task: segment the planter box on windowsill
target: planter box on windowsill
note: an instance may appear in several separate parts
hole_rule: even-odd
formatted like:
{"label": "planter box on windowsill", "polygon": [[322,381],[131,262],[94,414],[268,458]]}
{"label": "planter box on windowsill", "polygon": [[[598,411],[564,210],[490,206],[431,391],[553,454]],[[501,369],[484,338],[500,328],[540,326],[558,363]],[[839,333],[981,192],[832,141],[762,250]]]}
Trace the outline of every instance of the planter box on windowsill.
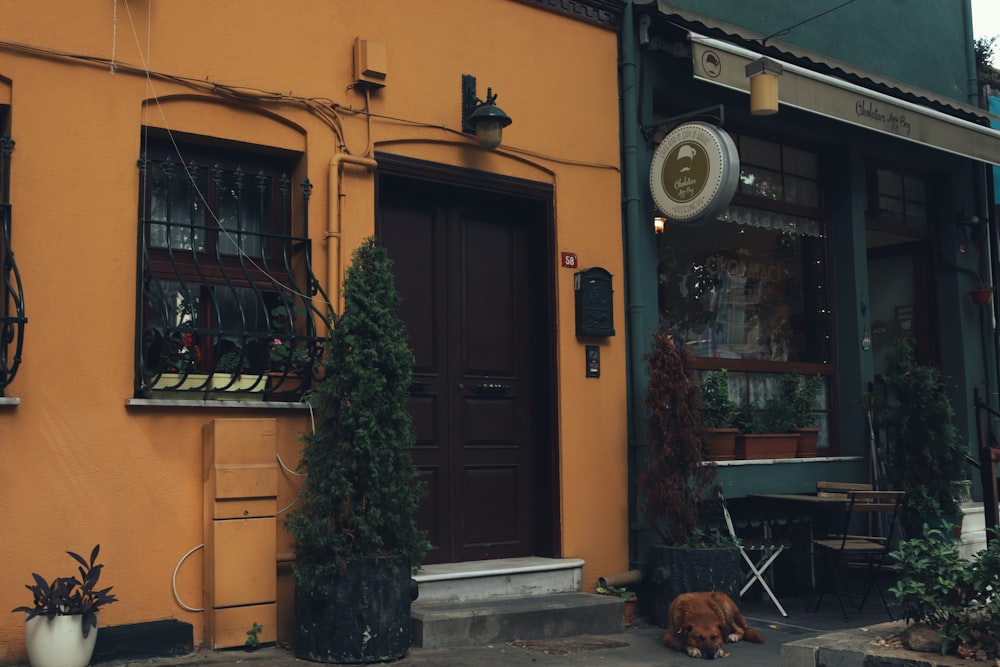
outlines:
{"label": "planter box on windowsill", "polygon": [[799,433],[776,433],[774,434],[742,434],[737,437],[736,450],[736,458],[747,460],[796,458],[799,439]]}
{"label": "planter box on windowsill", "polygon": [[708,440],[706,443],[706,452],[708,460],[721,461],[733,460],[736,456],[736,441],[738,433],[737,429],[733,428],[708,429]]}
{"label": "planter box on windowsill", "polygon": [[267,386],[265,400],[272,401],[299,401],[304,391],[311,387],[311,377],[303,373],[270,371],[266,374],[267,378]]}
{"label": "planter box on windowsill", "polygon": [[215,373],[211,375],[200,373],[193,374],[163,373],[145,393],[145,397],[178,400],[216,400],[239,401],[262,401],[267,377],[255,374],[246,374],[235,377],[228,373]]}

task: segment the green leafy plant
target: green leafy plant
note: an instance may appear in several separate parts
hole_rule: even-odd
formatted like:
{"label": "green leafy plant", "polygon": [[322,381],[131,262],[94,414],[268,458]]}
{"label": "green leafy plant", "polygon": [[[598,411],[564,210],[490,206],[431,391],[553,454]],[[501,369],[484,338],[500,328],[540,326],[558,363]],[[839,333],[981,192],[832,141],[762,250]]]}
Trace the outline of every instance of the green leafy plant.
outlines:
{"label": "green leafy plant", "polygon": [[815,426],[817,417],[814,411],[815,403],[823,387],[823,378],[818,374],[804,377],[796,373],[781,376],[781,400],[789,406],[792,428],[809,428]]}
{"label": "green leafy plant", "polygon": [[603,586],[599,585],[595,587],[595,591],[599,594],[617,596],[621,599],[627,601],[633,599],[636,595],[635,593],[624,587],[619,587],[608,584]]}
{"label": "green leafy plant", "polygon": [[344,312],[335,325],[323,357],[323,377],[310,397],[322,417],[315,433],[307,435],[300,467],[307,475],[299,508],[290,515],[286,525],[294,540],[296,557],[294,572],[297,584],[305,589],[318,589],[326,582],[343,573],[352,559],[394,554],[405,555],[416,567],[429,547],[426,534],[416,526],[416,508],[425,490],[409,455],[414,439],[408,402],[413,360],[402,323],[397,314],[399,302],[387,253],[369,238],[355,252],[344,281]]}
{"label": "green leafy plant", "polygon": [[900,604],[903,617],[907,622],[925,623],[941,636],[944,652],[954,652],[964,644],[968,654],[983,650],[992,660],[1000,657],[1000,603],[995,592],[1000,590],[1000,539],[990,539],[988,548],[973,555],[971,562],[959,554],[960,540],[954,536],[953,526],[946,523],[942,529],[924,524],[921,536],[902,541],[890,556],[902,565],[896,584],[887,590]]}
{"label": "green leafy plant", "polygon": [[817,375],[804,378],[798,372],[780,375],[778,394],[769,398],[762,407],[747,403],[739,406],[733,419],[734,425],[744,434],[787,433],[797,428],[807,428],[815,425],[816,417],[813,409],[823,385],[822,377]]}
{"label": "green leafy plant", "polygon": [[260,646],[259,635],[263,628],[259,623],[253,621],[251,628],[246,631],[247,638],[244,645],[251,651],[258,649]]}
{"label": "green leafy plant", "polygon": [[733,421],[738,409],[737,403],[731,399],[729,392],[728,373],[726,369],[707,372],[704,378],[701,387],[703,407],[703,415],[708,428],[733,428]]}
{"label": "green leafy plant", "polygon": [[301,372],[313,361],[307,346],[303,343],[294,341],[291,336],[282,335],[273,337],[268,352],[268,367],[270,371],[285,372]]}
{"label": "green leafy plant", "polygon": [[26,620],[39,616],[51,618],[57,616],[84,615],[83,624],[83,636],[87,637],[91,628],[96,628],[98,620],[96,615],[100,608],[117,601],[116,595],[110,593],[113,587],[98,589],[97,585],[103,570],[103,564],[96,563],[100,547],[99,543],[93,549],[88,560],[73,552],[67,550],[67,554],[79,564],[78,571],[79,577],[60,577],[53,579],[51,583],[37,573],[33,573],[34,584],[24,586],[33,594],[33,606],[18,606],[11,611],[27,613]]}
{"label": "green leafy plant", "polygon": [[958,443],[957,432],[953,424],[954,411],[948,398],[942,390],[942,378],[937,368],[919,364],[915,361],[912,348],[906,340],[899,340],[890,352],[887,373],[883,376],[885,384],[885,399],[880,398],[877,405],[882,425],[886,430],[887,476],[890,485],[907,492],[907,512],[921,516],[954,515],[958,510],[954,483],[965,479],[965,451]]}
{"label": "green leafy plant", "polygon": [[701,389],[691,378],[692,356],[685,348],[676,346],[672,336],[661,330],[653,334],[652,350],[645,356],[649,376],[643,405],[648,411],[646,464],[639,479],[644,494],[640,507],[647,521],[666,545],[690,544],[701,526],[701,511],[719,496],[717,465],[705,459],[706,425],[703,413]]}
{"label": "green leafy plant", "polygon": [[235,375],[241,375],[248,366],[249,362],[248,358],[238,349],[234,349],[223,354],[216,363],[215,370],[222,373],[229,373]]}

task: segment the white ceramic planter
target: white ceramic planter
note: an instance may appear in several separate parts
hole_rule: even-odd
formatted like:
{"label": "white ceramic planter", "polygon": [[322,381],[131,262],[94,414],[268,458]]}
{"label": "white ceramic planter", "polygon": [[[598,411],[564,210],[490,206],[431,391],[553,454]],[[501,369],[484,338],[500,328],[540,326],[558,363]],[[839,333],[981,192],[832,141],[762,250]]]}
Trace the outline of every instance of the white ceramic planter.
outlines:
{"label": "white ceramic planter", "polygon": [[26,643],[29,661],[32,667],[88,667],[93,652],[97,636],[97,627],[92,628],[85,639],[82,632],[83,615],[57,616],[50,619],[44,616],[37,616],[25,622]]}

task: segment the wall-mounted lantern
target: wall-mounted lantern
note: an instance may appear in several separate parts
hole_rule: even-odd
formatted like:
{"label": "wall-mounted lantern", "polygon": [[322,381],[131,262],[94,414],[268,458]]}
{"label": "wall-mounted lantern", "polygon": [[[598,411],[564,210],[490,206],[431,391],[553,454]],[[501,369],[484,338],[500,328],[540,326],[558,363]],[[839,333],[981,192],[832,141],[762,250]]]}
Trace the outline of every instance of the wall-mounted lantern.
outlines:
{"label": "wall-mounted lantern", "polygon": [[486,150],[493,150],[501,144],[502,138],[502,129],[512,124],[512,119],[501,109],[495,103],[497,97],[489,87],[485,101],[478,99],[476,93],[476,78],[469,75],[462,75],[462,127],[464,133],[475,134],[480,147]]}

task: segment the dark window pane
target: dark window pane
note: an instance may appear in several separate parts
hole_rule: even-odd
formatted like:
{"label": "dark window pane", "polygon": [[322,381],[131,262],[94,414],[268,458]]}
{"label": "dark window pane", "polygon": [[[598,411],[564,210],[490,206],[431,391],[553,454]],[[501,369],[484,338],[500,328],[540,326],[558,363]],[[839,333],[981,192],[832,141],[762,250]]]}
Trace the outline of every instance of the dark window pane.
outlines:
{"label": "dark window pane", "polygon": [[740,138],[739,150],[741,162],[755,165],[775,170],[781,170],[781,146],[776,143],[745,136]]}
{"label": "dark window pane", "polygon": [[817,158],[815,154],[802,150],[786,146],[783,149],[784,159],[783,168],[786,173],[815,180],[818,176]]}
{"label": "dark window pane", "polygon": [[902,187],[902,180],[899,174],[883,169],[879,169],[877,173],[877,189],[880,194],[901,198],[903,194]]}

